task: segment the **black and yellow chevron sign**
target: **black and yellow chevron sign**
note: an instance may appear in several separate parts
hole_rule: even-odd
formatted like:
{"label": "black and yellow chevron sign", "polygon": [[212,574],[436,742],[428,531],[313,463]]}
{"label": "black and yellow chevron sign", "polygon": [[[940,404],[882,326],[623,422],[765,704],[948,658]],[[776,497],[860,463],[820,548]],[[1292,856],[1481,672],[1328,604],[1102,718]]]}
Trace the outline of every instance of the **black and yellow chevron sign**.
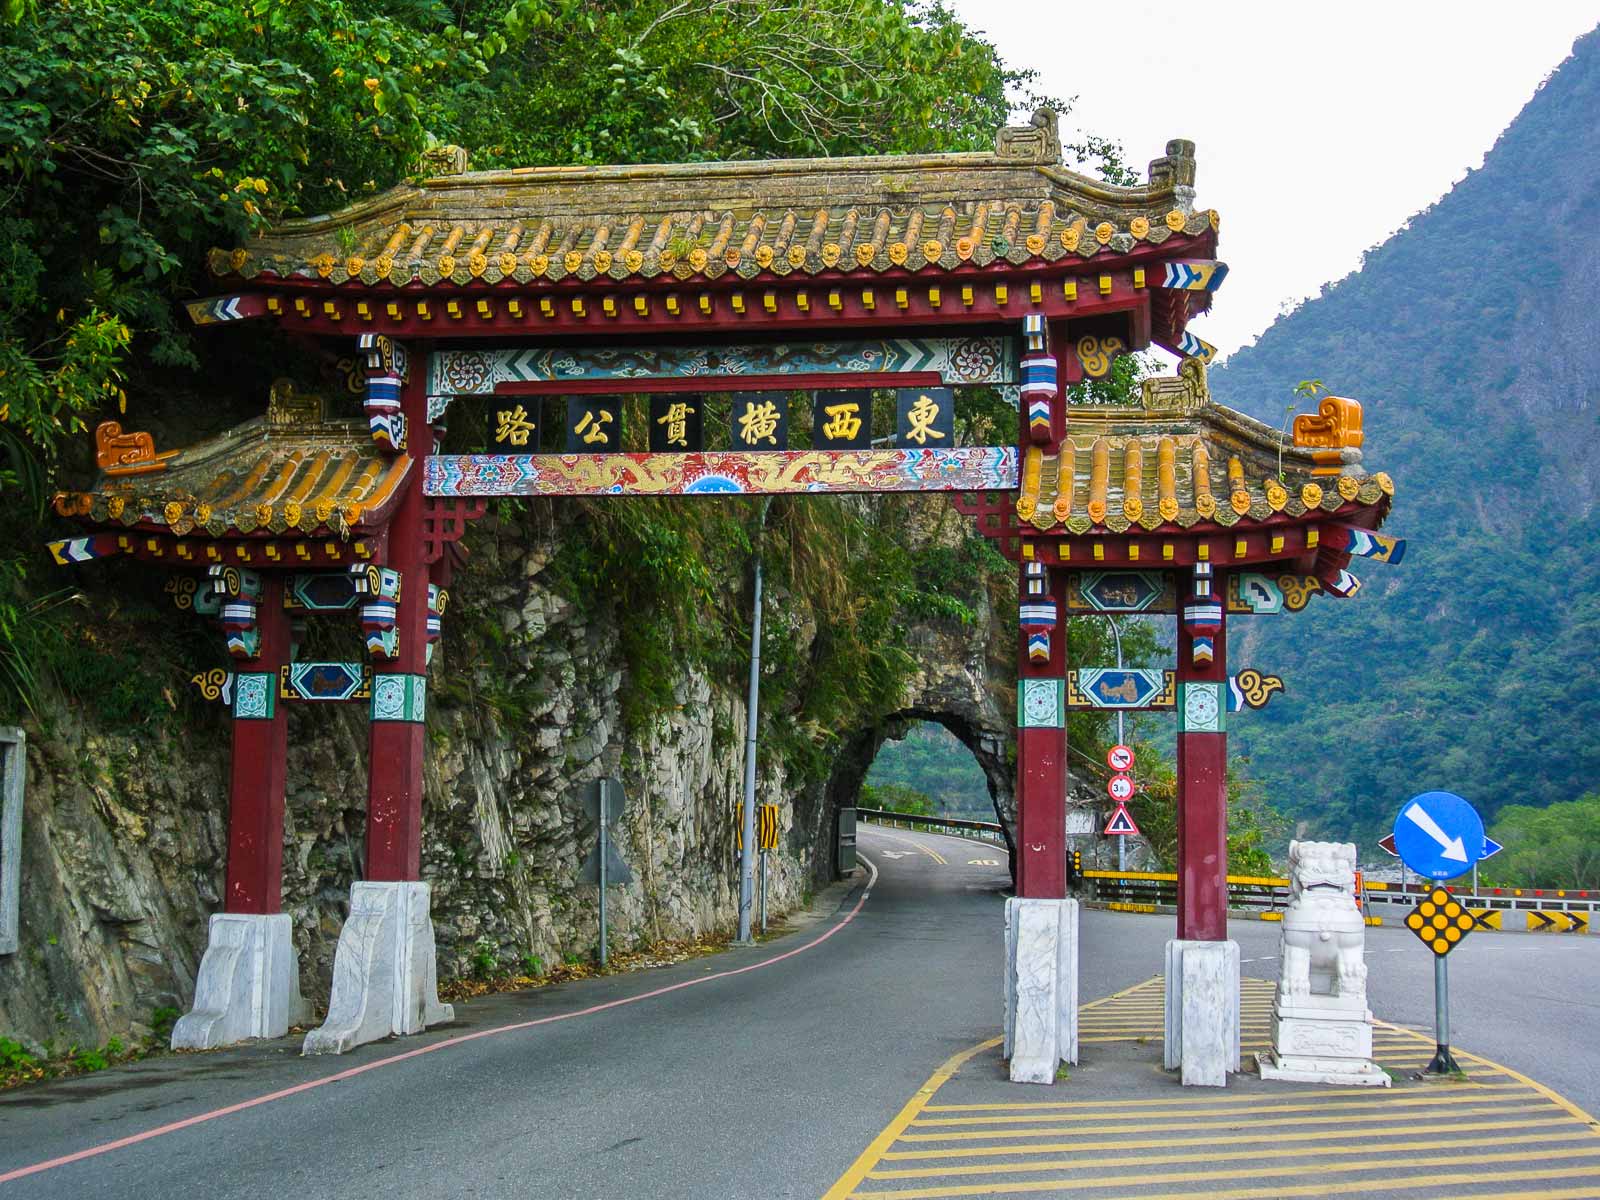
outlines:
{"label": "black and yellow chevron sign", "polygon": [[1526,913],[1527,924],[1529,931],[1542,932],[1588,932],[1588,914],[1579,912],[1565,912],[1553,910],[1531,910]]}
{"label": "black and yellow chevron sign", "polygon": [[1405,919],[1405,924],[1439,957],[1445,956],[1478,925],[1473,916],[1444,889],[1436,887]]}
{"label": "black and yellow chevron sign", "polygon": [[[763,804],[757,806],[757,848],[761,851],[770,851],[777,849],[779,834],[779,806],[775,804]],[[735,807],[735,821],[736,849],[743,850],[743,810],[741,805]]]}

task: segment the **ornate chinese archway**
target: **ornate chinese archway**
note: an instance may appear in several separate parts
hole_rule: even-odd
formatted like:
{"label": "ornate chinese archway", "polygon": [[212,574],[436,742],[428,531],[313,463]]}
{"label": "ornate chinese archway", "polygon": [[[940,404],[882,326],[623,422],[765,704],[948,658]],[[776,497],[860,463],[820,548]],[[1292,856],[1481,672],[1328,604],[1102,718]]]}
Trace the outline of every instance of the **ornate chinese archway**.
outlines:
{"label": "ornate chinese archway", "polygon": [[[916,491],[971,493],[966,509],[1019,565],[1019,897],[1059,906],[1065,897],[1065,716],[1070,693],[1063,628],[1076,569],[1138,566],[1181,580],[1187,607],[1175,691],[1186,717],[1179,750],[1186,817],[1182,937],[1225,937],[1222,896],[1224,598],[1245,579],[1337,590],[1355,537],[1387,512],[1387,480],[1360,475],[1348,410],[1333,415],[1319,448],[1289,446],[1276,488],[1266,478],[1277,435],[1208,401],[1201,362],[1211,350],[1186,329],[1227,271],[1215,258],[1217,215],[1193,208],[1194,146],[1174,140],[1141,186],[1112,187],[1064,168],[1052,118],[999,133],[994,153],[458,173],[394,189],[336,214],[287,223],[252,245],[211,254],[212,271],[232,290],[189,306],[198,325],[265,321],[358,353],[364,413],[353,420],[280,388],[263,417],[210,442],[159,453],[146,437],[103,428],[97,483],[57,502],[92,531],[51,547],[60,563],[122,554],[191,571],[193,606],[218,617],[238,665],[227,685],[235,724],[227,894],[179,1041],[196,1046],[283,1032],[293,996],[294,958],[278,903],[285,703],[357,701],[369,704],[368,880],[357,884],[337,957],[328,1019],[306,1048],[335,1050],[437,1021],[427,885],[419,881],[423,744],[430,643],[438,636],[460,533],[490,496]],[[1068,409],[1059,387],[1106,374],[1117,356],[1157,345],[1188,357],[1178,380],[1147,383],[1143,411]],[[366,665],[291,662],[284,616],[296,607],[358,610],[370,653]],[[987,447],[952,446],[949,388],[999,386],[1019,398],[1017,443]],[[859,416],[875,388],[898,389],[894,445],[862,445]],[[812,447],[788,446],[779,401],[796,389],[819,392]],[[620,393],[651,397],[651,453],[622,453]],[[496,453],[439,454],[447,422],[482,421]],[[697,415],[727,404],[732,445],[696,443]],[[565,396],[564,451],[540,449],[539,415]]]}

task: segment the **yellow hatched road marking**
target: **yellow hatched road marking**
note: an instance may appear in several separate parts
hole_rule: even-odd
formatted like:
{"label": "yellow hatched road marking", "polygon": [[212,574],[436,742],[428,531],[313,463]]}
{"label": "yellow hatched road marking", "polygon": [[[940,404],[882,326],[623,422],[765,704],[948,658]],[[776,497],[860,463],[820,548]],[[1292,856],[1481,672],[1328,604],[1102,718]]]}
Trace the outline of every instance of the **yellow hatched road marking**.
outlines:
{"label": "yellow hatched road marking", "polygon": [[[1103,1125],[1085,1125],[1066,1120],[1027,1129],[901,1135],[902,1141],[947,1141],[1048,1136],[1059,1133],[1114,1133],[1126,1126],[1120,1123]],[[1448,1115],[1475,1116],[1503,1113],[1530,1113],[1551,1107],[1549,1102],[1541,1098],[1505,1105],[1458,1108],[1444,1104],[1437,1113],[1430,1111],[1406,1113],[1405,1117],[1432,1118]],[[1402,1115],[1383,1112],[1348,1113],[1325,1117],[1296,1117],[1295,1125],[1389,1121]],[[1167,1122],[1141,1123],[1141,1130],[1194,1129],[1194,1122],[1210,1115],[1198,1110],[1185,1119]]]}
{"label": "yellow hatched road marking", "polygon": [[[1348,1135],[1341,1129],[1285,1133],[1264,1126],[1261,1132],[1251,1134],[1202,1136],[1186,1138],[1120,1139],[1101,1141],[1076,1141],[1028,1145],[1000,1145],[888,1152],[882,1156],[887,1160],[977,1157],[981,1155],[1027,1155],[1076,1151],[1185,1146],[1242,1145],[1261,1142],[1301,1142],[1333,1140]],[[1540,1120],[1514,1121],[1451,1122],[1432,1125],[1405,1124],[1398,1134],[1386,1134],[1382,1131],[1364,1131],[1371,1137],[1486,1131],[1562,1126],[1567,1123],[1547,1118]]]}
{"label": "yellow hatched road marking", "polygon": [[[1329,1179],[1306,1185],[1279,1185],[1222,1190],[1168,1192],[1141,1195],[1138,1200],[1191,1200],[1202,1196],[1207,1200],[1279,1200],[1284,1197],[1328,1196],[1336,1185],[1339,1194],[1373,1190],[1396,1191],[1404,1189],[1456,1185],[1478,1185],[1501,1180],[1549,1180],[1594,1177],[1594,1168],[1587,1166],[1553,1169],[1535,1169],[1500,1172],[1488,1180],[1480,1173],[1458,1172],[1384,1177],[1368,1180]],[[1063,1190],[1062,1181],[1010,1181],[988,1185],[850,1192],[854,1200],[934,1200],[938,1198]],[[1182,1178],[1169,1173],[1146,1176],[1134,1175],[1102,1181],[1072,1180],[1073,1189],[1097,1189],[1157,1184]],[[1592,1184],[1590,1190],[1578,1195],[1595,1196]]]}
{"label": "yellow hatched road marking", "polygon": [[895,1118],[870,1144],[824,1196],[821,1200],[843,1200],[851,1194],[854,1187],[863,1180],[870,1169],[915,1117],[924,1105],[963,1064],[982,1051],[1001,1044],[1003,1038],[993,1038],[950,1057],[938,1068],[923,1086],[902,1108]]}
{"label": "yellow hatched road marking", "polygon": [[[1231,1105],[1223,1112],[1210,1111],[1199,1115],[1227,1119],[1239,1114],[1266,1114],[1371,1107],[1372,1097],[1346,1099],[1310,1097],[1301,1092],[1292,1102],[1264,1097],[1238,1098],[1249,1102]],[[1040,1105],[1014,1115],[935,1118],[920,1118],[913,1122],[917,1127],[991,1124],[1036,1119],[1030,1112],[1043,1116],[1054,1115],[1061,1119],[1119,1119],[1123,1115],[1105,1108],[1090,1108],[1072,1112],[1060,1112],[1053,1106]],[[1150,1117],[1194,1117],[1193,1103],[1176,1099],[1168,1102],[1167,1110],[1148,1108],[1137,1115],[1140,1120]],[[1448,1103],[1448,1096],[1437,1095],[1385,1097],[1383,1108],[1424,1106]],[[1524,1091],[1521,1084],[1502,1084],[1491,1087],[1479,1085],[1474,1091]]]}
{"label": "yellow hatched road marking", "polygon": [[[1154,1099],[1020,1103],[998,1103],[963,1105],[926,1105],[923,1112],[1092,1109],[1170,1106],[1178,1101],[1168,1098]],[[1264,1102],[1265,1098],[1252,1095],[1224,1095],[1206,1098],[1206,1106],[1210,1108],[1219,1105],[1256,1105]],[[1327,1097],[1357,1096],[1372,1097],[1372,1089],[1368,1087],[1335,1088],[1331,1087],[1314,1094]],[[1513,1089],[1523,1085],[1505,1084],[1486,1085],[1469,1082],[1451,1085],[1453,1091],[1496,1091]]]}
{"label": "yellow hatched road marking", "polygon": [[[1381,1153],[1378,1149],[1360,1145],[1257,1151],[1247,1155],[1181,1154],[1048,1161],[1023,1164],[1008,1163],[958,1167],[917,1168],[870,1172],[868,1179],[922,1178],[1048,1171],[1083,1171],[1123,1165],[1158,1165],[1248,1159],[1253,1162],[1268,1158],[1338,1153],[1365,1154]],[[1485,1154],[1444,1153],[1406,1159],[1405,1167],[1490,1165],[1498,1163],[1600,1157],[1600,1139],[1583,1133],[1566,1135],[1562,1140],[1587,1137],[1595,1145],[1565,1148],[1529,1148]],[[1219,1171],[1152,1174],[1120,1177],[1114,1183],[1159,1182],[1182,1178],[1196,1183],[1306,1172],[1304,1163],[1283,1163],[1276,1166]],[[1336,1165],[1342,1170],[1394,1170],[1396,1163],[1382,1157],[1366,1160],[1342,1161]],[[1439,1141],[1396,1144],[1382,1147],[1381,1152],[1410,1149],[1439,1150]],[[1084,1180],[1071,1180],[1075,1186],[1100,1186]]]}
{"label": "yellow hatched road marking", "polygon": [[[1474,1081],[1395,1093],[1351,1088],[1250,1095],[1017,1103],[935,1105],[931,1101],[959,1067],[998,1039],[948,1059],[826,1195],[823,1200],[905,1200],[1047,1193],[1164,1200],[1258,1200],[1395,1191],[1449,1196],[1465,1189],[1501,1200],[1597,1200],[1600,1186],[1560,1187],[1561,1180],[1600,1180],[1600,1123],[1559,1094],[1515,1071],[1468,1052],[1455,1053],[1474,1068]],[[1079,1008],[1082,1041],[1156,1040],[1163,1034],[1162,980],[1157,976]],[[1377,1060],[1411,1064],[1434,1040],[1422,1032],[1378,1021],[1374,1041]],[[1272,984],[1247,978],[1242,1031],[1246,1045],[1264,1045]],[[1316,1183],[1232,1187],[1233,1182],[1294,1175],[1313,1170]],[[914,1186],[859,1191],[868,1180]],[[1517,1180],[1558,1186],[1514,1191]],[[1456,1169],[1395,1176],[1422,1167]]]}
{"label": "yellow hatched road marking", "polygon": [[[920,1178],[945,1174],[997,1174],[1003,1171],[1077,1170],[1086,1166],[1121,1166],[1145,1163],[1213,1163],[1236,1162],[1242,1158],[1255,1162],[1261,1158],[1310,1158],[1328,1154],[1393,1154],[1399,1150],[1437,1150],[1447,1146],[1527,1146],[1532,1142],[1544,1146],[1550,1142],[1596,1141],[1593,1134],[1581,1129],[1575,1133],[1546,1133],[1532,1138],[1524,1133],[1509,1133],[1493,1138],[1473,1138],[1469,1141],[1453,1142],[1433,1138],[1417,1142],[1355,1142],[1349,1146],[1253,1146],[1240,1150],[1214,1150],[1208,1154],[1198,1154],[1192,1150],[1180,1150],[1174,1154],[1138,1154],[1121,1157],[1068,1158],[1059,1162],[1019,1162],[972,1166],[917,1166],[889,1171],[872,1171],[871,1179]],[[1003,1150],[937,1150],[942,1157],[975,1157],[979,1154],[1008,1154],[1010,1147]],[[884,1162],[910,1162],[934,1155],[910,1154],[884,1154]],[[1092,1145],[1116,1149],[1119,1142],[1096,1142]],[[1070,1141],[1070,1149],[1082,1152],[1083,1145]],[[1029,1147],[1028,1154],[1040,1154],[1044,1147]],[[1584,1150],[1584,1154],[1600,1154],[1599,1146]],[[1535,1157],[1544,1157],[1536,1149],[1527,1152]],[[1158,1146],[1173,1146],[1173,1142],[1157,1142]],[[1395,1166],[1385,1158],[1384,1165]],[[1460,1162],[1452,1156],[1449,1162]]]}

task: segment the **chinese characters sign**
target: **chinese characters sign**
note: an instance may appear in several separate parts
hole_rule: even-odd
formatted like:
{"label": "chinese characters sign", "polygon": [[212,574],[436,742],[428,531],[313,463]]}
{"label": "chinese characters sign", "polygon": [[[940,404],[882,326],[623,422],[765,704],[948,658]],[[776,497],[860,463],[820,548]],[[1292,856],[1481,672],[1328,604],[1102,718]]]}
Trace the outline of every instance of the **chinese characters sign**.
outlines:
{"label": "chinese characters sign", "polygon": [[897,419],[896,446],[922,448],[954,445],[954,394],[951,388],[902,388],[897,390]]}
{"label": "chinese characters sign", "polygon": [[817,392],[814,397],[813,444],[817,449],[866,449],[870,447],[872,396],[871,390],[826,390]]}
{"label": "chinese characters sign", "polygon": [[649,429],[649,449],[655,453],[697,451],[703,449],[703,397],[696,395],[655,395],[650,398]]}
{"label": "chinese characters sign", "polygon": [[731,448],[738,450],[787,450],[788,392],[733,392],[731,396],[732,405],[730,417]]}
{"label": "chinese characters sign", "polygon": [[603,452],[618,450],[621,445],[621,408],[619,396],[573,397],[567,400],[567,413],[565,447],[566,453]]}

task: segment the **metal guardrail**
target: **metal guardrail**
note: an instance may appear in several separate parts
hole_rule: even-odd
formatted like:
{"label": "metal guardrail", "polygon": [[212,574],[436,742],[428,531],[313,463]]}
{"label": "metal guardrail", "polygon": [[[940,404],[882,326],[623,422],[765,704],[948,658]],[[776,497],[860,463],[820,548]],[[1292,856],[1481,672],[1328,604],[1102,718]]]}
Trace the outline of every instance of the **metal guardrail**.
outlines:
{"label": "metal guardrail", "polygon": [[[1546,889],[1466,888],[1446,885],[1446,890],[1465,903],[1483,929],[1525,928],[1531,931],[1600,933],[1600,892],[1574,889]],[[1177,877],[1176,873],[1100,870],[1078,872],[1077,879],[1088,886],[1088,899],[1123,911],[1150,911],[1177,903]],[[857,808],[858,817],[892,827],[931,832],[955,832],[1008,848],[1003,828],[999,823]],[[1227,876],[1230,909],[1252,911],[1266,920],[1277,919],[1289,903],[1289,880],[1283,876]],[[1397,883],[1362,879],[1362,907],[1370,913],[1372,906],[1415,907],[1433,889],[1433,883]],[[1509,927],[1505,922],[1507,912],[1514,914]]]}
{"label": "metal guardrail", "polygon": [[893,827],[930,832],[943,832],[953,830],[1002,846],[1008,846],[1002,826],[998,823],[902,813],[888,810],[876,810],[858,807],[856,811],[859,819],[870,820]]}
{"label": "metal guardrail", "polygon": [[[1448,890],[1472,912],[1480,928],[1493,930],[1518,929],[1552,932],[1600,932],[1600,896],[1591,891],[1538,889],[1472,889],[1447,886]],[[1080,873],[1090,892],[1088,899],[1122,910],[1145,911],[1177,904],[1176,873],[1088,870]],[[1289,902],[1289,880],[1278,877],[1228,876],[1229,908],[1254,912],[1268,920],[1278,918]],[[1423,901],[1434,885],[1362,880],[1362,905],[1369,914],[1374,907],[1412,908]],[[1507,912],[1513,913],[1510,924],[1505,923]]]}
{"label": "metal guardrail", "polygon": [[[1090,890],[1089,899],[1127,910],[1153,910],[1158,906],[1174,906],[1177,902],[1177,873],[1098,870],[1085,870],[1080,874]],[[1287,906],[1289,891],[1286,877],[1231,876],[1227,877],[1230,908],[1280,913]]]}

